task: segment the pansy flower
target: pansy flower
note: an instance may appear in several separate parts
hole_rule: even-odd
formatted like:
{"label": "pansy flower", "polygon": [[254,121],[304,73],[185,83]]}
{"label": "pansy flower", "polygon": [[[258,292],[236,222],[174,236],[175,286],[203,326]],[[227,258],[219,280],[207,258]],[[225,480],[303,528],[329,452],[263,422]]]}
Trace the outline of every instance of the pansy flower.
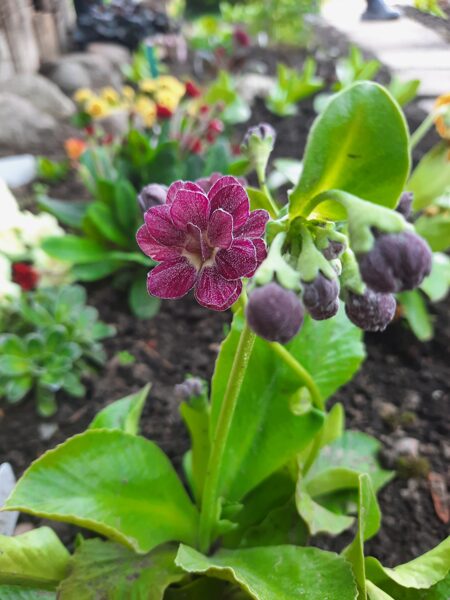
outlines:
{"label": "pansy flower", "polygon": [[151,207],[144,215],[145,224],[137,232],[137,241],[142,251],[160,264],[149,273],[147,285],[150,294],[165,299],[181,298],[193,288],[196,299],[202,306],[221,311],[228,309],[238,298],[242,290],[242,278],[252,276],[266,256],[266,244],[262,239],[269,216],[265,210],[250,211],[247,193],[239,181],[230,175],[218,178],[207,193],[197,183],[178,181],[172,184],[168,190],[165,204]]}

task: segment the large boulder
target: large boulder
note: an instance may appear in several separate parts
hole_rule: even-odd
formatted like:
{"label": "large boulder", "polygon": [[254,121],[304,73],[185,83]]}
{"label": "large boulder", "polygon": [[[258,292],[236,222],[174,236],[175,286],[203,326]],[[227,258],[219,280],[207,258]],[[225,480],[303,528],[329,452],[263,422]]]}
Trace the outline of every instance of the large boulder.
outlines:
{"label": "large boulder", "polygon": [[37,150],[42,146],[42,139],[46,138],[57,130],[58,126],[57,120],[52,116],[38,109],[28,100],[19,96],[6,92],[0,92],[0,148],[6,148],[9,150],[24,151]]}
{"label": "large boulder", "polygon": [[122,66],[131,63],[131,52],[125,47],[118,44],[102,42],[92,42],[87,47],[87,53],[106,58],[116,69],[121,69]]}
{"label": "large boulder", "polygon": [[80,88],[91,88],[91,81],[88,71],[81,65],[75,62],[61,62],[54,65],[48,73],[48,76],[54,84],[56,84],[63,92],[69,96],[73,96],[76,90]]}
{"label": "large boulder", "polygon": [[37,108],[53,116],[58,119],[63,119],[68,118],[74,114],[75,110],[75,106],[72,100],[67,97],[56,85],[43,76],[32,74],[20,74],[2,83],[2,91],[12,93],[31,102]]}

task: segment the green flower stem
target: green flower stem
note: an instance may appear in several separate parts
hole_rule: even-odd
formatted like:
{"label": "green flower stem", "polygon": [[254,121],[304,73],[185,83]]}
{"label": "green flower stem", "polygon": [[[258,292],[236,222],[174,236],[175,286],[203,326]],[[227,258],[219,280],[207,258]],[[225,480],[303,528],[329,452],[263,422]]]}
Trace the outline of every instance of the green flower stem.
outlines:
{"label": "green flower stem", "polygon": [[251,355],[256,336],[249,328],[246,323],[242,331],[230,374],[226,390],[222,402],[213,440],[206,474],[202,500],[199,529],[199,549],[204,553],[209,550],[212,540],[213,529],[216,524],[219,498],[218,489],[221,467],[232,421],[243,381]]}
{"label": "green flower stem", "polygon": [[268,200],[267,207],[266,207],[272,218],[276,219],[278,217],[279,209],[274,200],[269,190],[266,182],[265,173],[265,169],[261,165],[257,165],[256,172],[260,189],[264,194]]}
{"label": "green flower stem", "polygon": [[309,391],[310,393],[313,404],[318,408],[322,410],[324,409],[324,403],[319,390],[313,379],[309,373],[292,355],[284,346],[277,342],[271,342],[270,345],[278,356],[303,382]]}
{"label": "green flower stem", "polygon": [[448,110],[448,106],[442,106],[432,111],[429,115],[428,115],[417,129],[411,134],[410,141],[410,151],[413,151],[418,144],[423,138],[434,124],[435,118],[443,114]]}

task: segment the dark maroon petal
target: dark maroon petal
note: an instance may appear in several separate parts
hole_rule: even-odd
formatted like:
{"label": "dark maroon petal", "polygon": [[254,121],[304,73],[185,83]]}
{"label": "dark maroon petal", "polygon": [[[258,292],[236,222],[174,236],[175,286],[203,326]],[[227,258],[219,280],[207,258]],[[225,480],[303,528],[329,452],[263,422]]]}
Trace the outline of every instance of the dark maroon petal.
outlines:
{"label": "dark maroon petal", "polygon": [[136,238],[138,244],[143,253],[157,261],[171,260],[181,255],[182,249],[181,247],[173,246],[165,246],[156,241],[149,233],[146,225],[142,225],[137,233]]}
{"label": "dark maroon petal", "polygon": [[228,280],[231,280],[246,276],[254,272],[257,267],[257,257],[255,247],[251,240],[241,239],[233,240],[232,246],[227,250],[218,250],[216,257],[216,266],[221,275]]}
{"label": "dark maroon petal", "polygon": [[144,218],[149,234],[158,242],[167,246],[182,246],[185,236],[184,232],[180,231],[174,224],[170,215],[170,208],[166,205],[161,206],[156,206],[151,208],[145,213]]}
{"label": "dark maroon petal", "polygon": [[[212,250],[205,241],[202,232],[198,226],[189,223],[187,227],[187,235],[186,239],[185,248],[189,253],[196,255],[198,258],[200,268],[201,263],[209,259],[212,254]],[[193,263],[197,262],[195,258]]]}
{"label": "dark maroon petal", "polygon": [[265,231],[266,224],[270,217],[268,211],[261,209],[260,209],[250,212],[249,217],[245,224],[238,229],[235,233],[236,237],[259,238],[263,236]]}
{"label": "dark maroon petal", "polygon": [[177,192],[181,189],[186,189],[192,191],[198,191],[203,192],[202,188],[195,183],[187,181],[178,180],[171,184],[167,192],[166,204],[172,204],[176,196]]}
{"label": "dark maroon petal", "polygon": [[255,248],[256,254],[257,263],[256,267],[253,272],[246,275],[246,277],[253,277],[253,276],[258,268],[267,256],[267,248],[266,243],[261,239],[257,238],[251,240]]}
{"label": "dark maroon petal", "polygon": [[182,297],[191,290],[194,285],[197,278],[197,271],[185,257],[181,257],[174,260],[164,262],[154,268],[148,275],[147,284],[147,288],[150,294],[165,299],[173,299]]}
{"label": "dark maroon petal", "polygon": [[175,225],[181,230],[186,231],[189,222],[197,226],[203,231],[206,230],[209,211],[209,202],[207,196],[200,192],[182,189],[178,191],[175,199],[170,207],[170,214]]}
{"label": "dark maroon petal", "polygon": [[[244,187],[233,177],[227,176],[218,180],[211,189],[208,195],[211,206],[211,212],[220,208],[232,215],[235,228],[239,228],[245,224],[249,216],[249,199]],[[224,180],[229,182],[224,185]]]}
{"label": "dark maroon petal", "polygon": [[212,247],[224,248],[225,249],[229,248],[233,240],[233,217],[228,213],[221,209],[219,209],[214,211],[210,217],[208,225],[207,233],[209,241]]}
{"label": "dark maroon petal", "polygon": [[195,296],[197,300],[201,305],[214,310],[222,311],[227,309],[236,301],[240,294],[242,289],[242,284],[240,280],[228,281],[221,276],[216,267],[206,267],[201,272],[195,288]]}

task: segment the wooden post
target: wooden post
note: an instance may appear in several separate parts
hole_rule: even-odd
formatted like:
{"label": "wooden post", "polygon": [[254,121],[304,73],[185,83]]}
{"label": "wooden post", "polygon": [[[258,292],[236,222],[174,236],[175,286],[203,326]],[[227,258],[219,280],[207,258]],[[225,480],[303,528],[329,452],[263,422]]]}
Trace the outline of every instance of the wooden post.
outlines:
{"label": "wooden post", "polygon": [[37,71],[39,67],[39,51],[33,27],[33,17],[32,9],[29,0],[0,0],[0,33],[6,41],[13,66],[16,73],[32,73]]}

